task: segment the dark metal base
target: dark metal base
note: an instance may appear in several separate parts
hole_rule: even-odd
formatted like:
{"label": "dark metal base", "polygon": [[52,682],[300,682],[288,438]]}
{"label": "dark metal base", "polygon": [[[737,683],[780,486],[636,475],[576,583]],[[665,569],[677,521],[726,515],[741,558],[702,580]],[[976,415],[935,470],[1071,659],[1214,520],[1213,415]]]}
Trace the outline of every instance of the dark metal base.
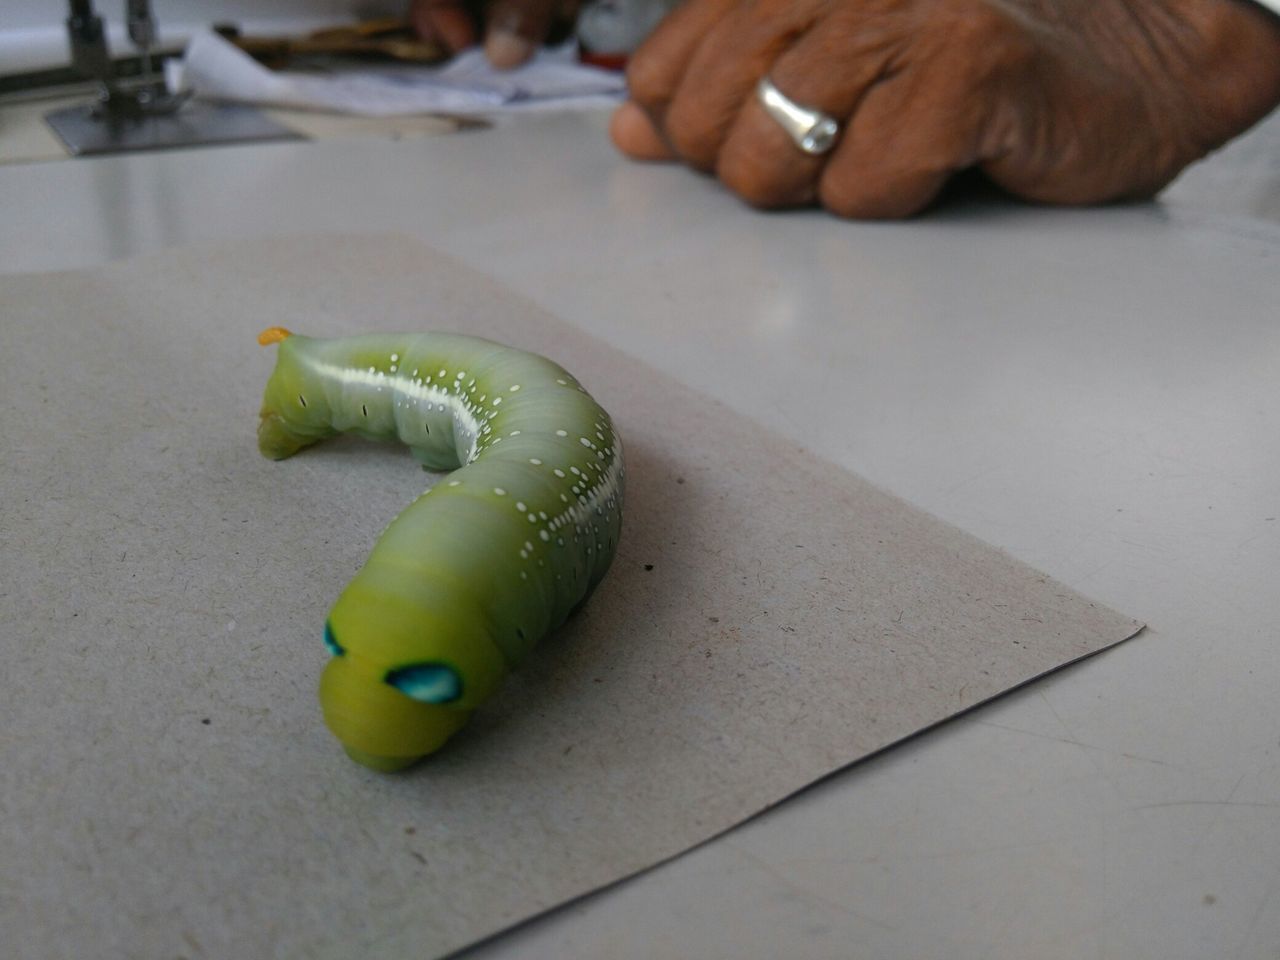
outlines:
{"label": "dark metal base", "polygon": [[190,101],[173,113],[121,116],[106,109],[102,103],[88,103],[51,112],[44,118],[72,154],[79,156],[268,140],[299,140],[305,138],[264,115],[257,109],[250,106]]}

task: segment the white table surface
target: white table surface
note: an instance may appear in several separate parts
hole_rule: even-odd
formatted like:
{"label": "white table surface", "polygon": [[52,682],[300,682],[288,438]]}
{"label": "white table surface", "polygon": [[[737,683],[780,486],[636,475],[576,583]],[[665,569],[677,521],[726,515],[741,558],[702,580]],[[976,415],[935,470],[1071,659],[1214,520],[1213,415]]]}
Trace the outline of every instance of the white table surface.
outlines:
{"label": "white table surface", "polygon": [[964,200],[909,224],[850,224],[813,212],[765,215],[744,208],[710,181],[677,168],[626,164],[607,146],[602,115],[513,120],[492,131],[395,142],[368,138],[0,166],[0,273],[85,267],[182,244],[297,232],[397,231],[417,236],[523,292],[569,321],[689,383],[1076,588],[1151,625],[1143,636],[833,777],[712,843],[474,949],[471,958],[936,958],[1270,958],[1280,954],[1280,115],[1181,179],[1159,204],[1091,211],[1033,209],[991,199]]}

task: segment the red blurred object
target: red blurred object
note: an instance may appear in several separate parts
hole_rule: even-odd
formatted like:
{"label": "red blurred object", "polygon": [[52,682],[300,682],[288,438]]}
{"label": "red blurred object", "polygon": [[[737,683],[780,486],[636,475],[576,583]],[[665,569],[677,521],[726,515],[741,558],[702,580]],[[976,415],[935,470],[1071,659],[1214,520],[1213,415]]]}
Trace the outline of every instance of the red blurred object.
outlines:
{"label": "red blurred object", "polygon": [[620,72],[624,71],[629,59],[629,53],[600,53],[588,50],[580,46],[578,52],[578,58],[581,63],[603,69]]}

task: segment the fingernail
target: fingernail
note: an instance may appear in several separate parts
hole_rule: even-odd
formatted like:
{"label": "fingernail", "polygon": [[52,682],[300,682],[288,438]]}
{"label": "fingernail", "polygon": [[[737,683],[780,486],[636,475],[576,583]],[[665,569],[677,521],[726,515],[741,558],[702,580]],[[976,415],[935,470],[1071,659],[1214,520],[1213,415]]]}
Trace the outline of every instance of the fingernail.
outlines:
{"label": "fingernail", "polygon": [[502,68],[514,67],[528,60],[534,51],[534,44],[528,39],[513,31],[499,29],[490,31],[486,38],[485,45],[486,56],[494,66]]}

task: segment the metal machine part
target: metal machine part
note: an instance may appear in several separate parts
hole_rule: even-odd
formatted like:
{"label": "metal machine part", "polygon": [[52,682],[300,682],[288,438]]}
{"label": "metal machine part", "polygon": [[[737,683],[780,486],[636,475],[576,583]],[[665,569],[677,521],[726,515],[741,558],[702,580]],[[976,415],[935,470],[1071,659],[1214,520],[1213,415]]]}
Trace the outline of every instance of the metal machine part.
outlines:
{"label": "metal machine part", "polygon": [[73,155],[83,155],[269,139],[299,139],[298,135],[251,107],[227,104],[187,103],[191,92],[172,93],[154,70],[151,53],[157,42],[157,29],[149,0],[126,0],[126,16],[129,38],[140,51],[141,69],[136,80],[124,82],[115,75],[103,19],[94,12],[92,0],[69,0],[70,12],[66,21],[73,69],[98,85],[97,101],[51,112],[44,118]]}

